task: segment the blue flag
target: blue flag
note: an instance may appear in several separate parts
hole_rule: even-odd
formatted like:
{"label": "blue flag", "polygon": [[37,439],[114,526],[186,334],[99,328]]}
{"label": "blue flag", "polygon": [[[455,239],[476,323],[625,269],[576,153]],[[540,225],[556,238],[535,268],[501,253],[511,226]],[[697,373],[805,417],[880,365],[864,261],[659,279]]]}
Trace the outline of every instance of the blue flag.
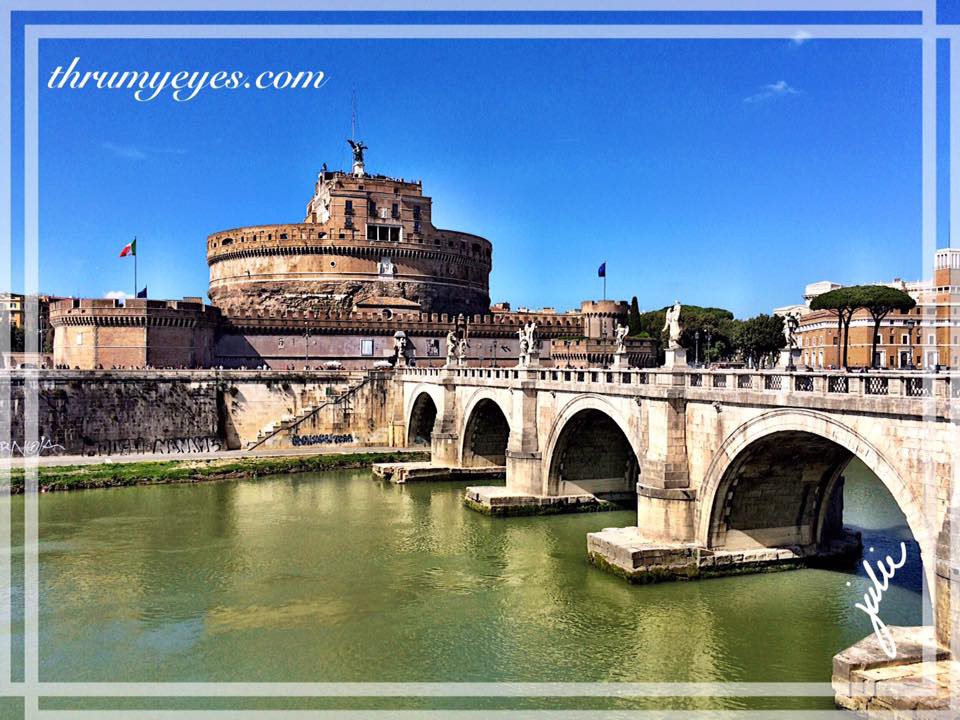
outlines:
{"label": "blue flag", "polygon": [[138,299],[141,298],[147,298],[147,287],[145,286],[142,291],[138,292],[136,296]]}
{"label": "blue flag", "polygon": [[598,277],[606,277],[606,263],[604,262],[599,266],[598,271]]}

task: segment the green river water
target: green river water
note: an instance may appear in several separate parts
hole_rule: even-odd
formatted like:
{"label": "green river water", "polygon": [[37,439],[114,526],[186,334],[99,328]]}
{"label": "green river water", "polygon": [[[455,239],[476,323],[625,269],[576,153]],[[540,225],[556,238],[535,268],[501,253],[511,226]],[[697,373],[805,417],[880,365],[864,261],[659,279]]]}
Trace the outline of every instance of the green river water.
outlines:
{"label": "green river water", "polygon": [[[40,679],[46,681],[780,681],[829,682],[832,655],[872,632],[868,618],[853,607],[868,586],[862,572],[808,570],[634,587],[587,564],[585,533],[605,527],[635,524],[635,514],[628,511],[530,518],[490,519],[462,507],[463,485],[449,483],[394,486],[374,481],[368,472],[352,471],[193,485],[137,487],[40,496]],[[862,528],[871,559],[891,553],[908,534],[902,516],[882,486],[863,466],[853,465],[847,472],[845,523]],[[921,623],[920,559],[912,544],[909,561],[883,599],[881,615],[888,624]],[[22,674],[22,594],[17,593],[13,634],[15,669]],[[488,707],[481,701],[431,701],[429,707]],[[14,538],[22,538],[22,498],[14,498]],[[22,573],[22,542],[15,541],[15,576]],[[830,698],[804,700],[801,707],[831,707]],[[711,706],[740,707],[747,701],[726,698]],[[553,707],[550,700],[527,700],[520,707]]]}

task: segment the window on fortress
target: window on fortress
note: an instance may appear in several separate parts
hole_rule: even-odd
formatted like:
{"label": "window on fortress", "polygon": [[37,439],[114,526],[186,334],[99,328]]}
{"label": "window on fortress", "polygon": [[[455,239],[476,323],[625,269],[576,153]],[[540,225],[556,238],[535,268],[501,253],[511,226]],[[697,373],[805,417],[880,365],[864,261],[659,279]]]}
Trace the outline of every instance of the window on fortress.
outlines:
{"label": "window on fortress", "polygon": [[372,356],[374,352],[374,341],[371,339],[362,339],[361,342],[361,356]]}
{"label": "window on fortress", "polygon": [[391,217],[395,218],[399,218],[400,216],[399,210],[399,206],[397,203],[393,203],[392,206],[391,213]]}
{"label": "window on fortress", "polygon": [[400,242],[400,226],[374,225],[367,225],[367,239],[370,240],[384,242]]}
{"label": "window on fortress", "polygon": [[279,236],[280,239],[288,239],[288,237],[287,233],[281,233]]}
{"label": "window on fortress", "polygon": [[416,234],[421,232],[421,225],[420,221],[415,221],[413,230]]}
{"label": "window on fortress", "polygon": [[368,202],[368,212],[370,216],[375,216],[377,212],[377,205],[375,201],[372,200]]}
{"label": "window on fortress", "polygon": [[415,205],[413,209],[413,216],[415,220],[420,220],[421,216],[421,208],[419,205]]}
{"label": "window on fortress", "polygon": [[353,208],[353,204],[352,200],[347,200],[345,203],[345,215],[352,215],[354,211]]}
{"label": "window on fortress", "polygon": [[353,221],[352,217],[348,216],[347,215],[344,222],[344,226],[347,228],[353,228]]}

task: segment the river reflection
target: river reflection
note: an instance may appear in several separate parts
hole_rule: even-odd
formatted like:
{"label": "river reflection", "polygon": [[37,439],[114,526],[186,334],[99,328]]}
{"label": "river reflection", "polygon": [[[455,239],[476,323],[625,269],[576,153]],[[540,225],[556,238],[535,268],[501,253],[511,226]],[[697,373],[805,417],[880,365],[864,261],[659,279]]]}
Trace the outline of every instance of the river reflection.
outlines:
{"label": "river reflection", "polygon": [[[399,487],[375,483],[365,471],[196,485],[145,487],[41,496],[41,679],[47,681],[722,681],[829,681],[832,654],[872,632],[868,618],[852,606],[866,589],[866,579],[835,571],[811,570],[633,587],[586,564],[584,535],[591,530],[635,523],[633,512],[492,520],[462,508],[462,485],[430,484]],[[905,532],[903,518],[881,485],[864,467],[849,468],[844,519],[863,529],[866,544],[887,555]],[[909,561],[884,599],[881,614],[890,625],[921,623],[920,562],[913,543]],[[22,513],[22,498],[14,498],[14,518]]]}

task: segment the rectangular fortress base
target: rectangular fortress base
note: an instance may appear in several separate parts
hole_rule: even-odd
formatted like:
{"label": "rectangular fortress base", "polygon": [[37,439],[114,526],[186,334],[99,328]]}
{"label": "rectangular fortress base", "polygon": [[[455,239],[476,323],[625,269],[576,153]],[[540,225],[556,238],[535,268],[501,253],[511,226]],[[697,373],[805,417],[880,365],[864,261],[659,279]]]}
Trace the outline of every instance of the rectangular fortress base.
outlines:
{"label": "rectangular fortress base", "polygon": [[693,579],[790,569],[802,567],[852,563],[861,554],[862,546],[859,535],[849,535],[825,548],[805,547],[782,547],[733,550],[720,550],[704,548],[694,543],[673,543],[645,540],[637,527],[609,528],[587,535],[587,550],[590,563],[634,583],[645,583],[686,579]]}
{"label": "rectangular fortress base", "polygon": [[951,711],[950,699],[957,697],[960,689],[957,685],[960,674],[960,663],[950,659],[950,649],[936,643],[934,627],[888,627],[890,637],[896,645],[896,658],[890,659],[874,633],[834,657],[832,682],[837,706],[857,712],[866,717],[873,715],[894,720],[930,716],[937,710],[945,713],[942,717],[957,717]]}
{"label": "rectangular fortress base", "polygon": [[467,507],[487,515],[498,516],[542,515],[575,512],[617,510],[623,508],[614,502],[588,494],[555,496],[539,496],[522,494],[501,486],[478,486],[466,488],[464,503]]}
{"label": "rectangular fortress base", "polygon": [[496,479],[505,477],[506,468],[502,466],[495,466],[472,468],[453,467],[437,465],[425,460],[425,462],[373,463],[372,470],[375,475],[396,484],[404,484],[408,482],[429,481],[456,481],[467,478],[483,478]]}

